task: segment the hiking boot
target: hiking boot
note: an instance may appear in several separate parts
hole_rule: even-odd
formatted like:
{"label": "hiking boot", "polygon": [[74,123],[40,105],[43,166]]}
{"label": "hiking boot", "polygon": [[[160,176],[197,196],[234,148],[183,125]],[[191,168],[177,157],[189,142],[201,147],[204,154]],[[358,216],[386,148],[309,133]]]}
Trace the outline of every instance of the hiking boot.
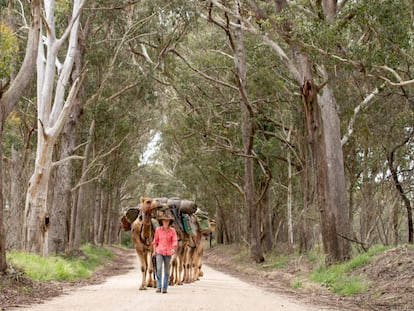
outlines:
{"label": "hiking boot", "polygon": [[161,293],[161,289],[159,288],[157,288],[156,291],[156,293]]}
{"label": "hiking boot", "polygon": [[168,293],[167,292],[167,289],[163,289],[162,292],[164,294]]}

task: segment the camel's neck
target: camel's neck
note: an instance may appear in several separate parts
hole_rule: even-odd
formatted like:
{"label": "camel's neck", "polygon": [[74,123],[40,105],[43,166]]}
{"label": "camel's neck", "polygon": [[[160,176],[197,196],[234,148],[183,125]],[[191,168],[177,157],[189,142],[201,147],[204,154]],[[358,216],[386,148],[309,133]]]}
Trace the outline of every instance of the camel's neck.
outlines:
{"label": "camel's neck", "polygon": [[152,229],[151,214],[143,213],[142,218],[143,227],[142,232],[142,236],[144,239],[148,239],[151,235],[152,233]]}

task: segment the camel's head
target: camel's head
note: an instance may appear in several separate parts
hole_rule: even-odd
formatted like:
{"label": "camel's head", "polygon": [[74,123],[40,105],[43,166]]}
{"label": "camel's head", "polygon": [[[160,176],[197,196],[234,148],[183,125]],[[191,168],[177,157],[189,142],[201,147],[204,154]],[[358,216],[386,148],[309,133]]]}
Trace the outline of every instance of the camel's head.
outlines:
{"label": "camel's head", "polygon": [[216,223],[215,219],[211,219],[210,218],[209,223],[210,232],[214,232],[216,228]]}
{"label": "camel's head", "polygon": [[146,197],[141,197],[140,202],[141,200],[141,211],[145,213],[149,213],[152,212],[153,208],[152,207],[152,202],[153,202],[152,198]]}

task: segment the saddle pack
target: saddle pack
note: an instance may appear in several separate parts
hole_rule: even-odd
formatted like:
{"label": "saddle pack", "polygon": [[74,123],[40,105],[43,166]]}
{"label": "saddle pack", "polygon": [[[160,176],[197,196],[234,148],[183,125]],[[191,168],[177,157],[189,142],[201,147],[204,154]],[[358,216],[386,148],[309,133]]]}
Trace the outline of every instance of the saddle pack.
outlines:
{"label": "saddle pack", "polygon": [[[178,198],[155,198],[152,200],[157,202],[155,210],[153,215],[152,224],[154,228],[158,226],[158,219],[167,213],[172,215],[178,228],[188,234],[196,233],[199,228],[202,234],[206,234],[210,232],[210,225],[208,212],[202,211],[193,200],[182,200]],[[127,223],[132,224],[140,215],[140,210],[141,204],[137,204],[139,206],[127,208],[124,212],[124,216],[121,221],[124,223],[123,226],[125,230]]]}

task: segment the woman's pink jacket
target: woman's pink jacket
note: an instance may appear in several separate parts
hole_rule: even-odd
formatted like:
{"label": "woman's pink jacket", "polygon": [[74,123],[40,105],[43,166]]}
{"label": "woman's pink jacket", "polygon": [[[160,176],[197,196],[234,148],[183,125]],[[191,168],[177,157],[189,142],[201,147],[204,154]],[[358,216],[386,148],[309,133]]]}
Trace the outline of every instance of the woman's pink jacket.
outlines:
{"label": "woman's pink jacket", "polygon": [[178,245],[177,236],[175,229],[171,227],[170,228],[166,230],[161,226],[156,228],[153,244],[155,247],[155,252],[165,256],[168,256],[173,254]]}

